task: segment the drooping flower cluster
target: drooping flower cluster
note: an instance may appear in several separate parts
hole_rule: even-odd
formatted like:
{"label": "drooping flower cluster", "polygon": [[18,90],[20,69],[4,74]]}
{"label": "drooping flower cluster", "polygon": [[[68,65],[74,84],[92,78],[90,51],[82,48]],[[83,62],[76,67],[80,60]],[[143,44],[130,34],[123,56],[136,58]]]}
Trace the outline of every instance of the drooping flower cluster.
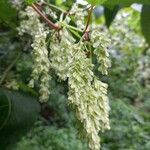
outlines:
{"label": "drooping flower cluster", "polygon": [[142,55],[138,63],[139,67],[138,66],[138,70],[136,74],[136,75],[139,79],[139,80],[144,82],[145,86],[148,88],[150,88],[150,48],[148,49],[147,50],[146,55]]}
{"label": "drooping flower cluster", "polygon": [[[40,23],[39,16],[33,10],[31,7],[27,7],[26,12],[21,14],[24,18],[27,15],[28,19],[21,22],[19,29],[19,34],[21,35],[26,32],[32,36],[33,40],[33,45],[32,43],[33,51],[33,56],[34,62],[32,74],[32,79],[29,84],[33,87],[34,86],[34,82],[40,80],[40,99],[42,102],[48,100],[49,90],[49,83],[50,77],[49,72],[50,66],[54,70],[57,76],[62,80],[67,80],[69,89],[68,93],[68,97],[69,103],[72,107],[76,113],[77,119],[81,122],[82,126],[81,130],[83,130],[81,134],[87,138],[89,142],[89,146],[91,150],[100,150],[100,139],[98,135],[99,131],[103,131],[110,128],[109,123],[109,104],[107,94],[107,84],[102,82],[94,75],[93,70],[94,64],[92,64],[91,58],[87,57],[87,50],[90,54],[91,52],[87,47],[87,42],[83,42],[84,37],[77,41],[68,30],[67,25],[62,26],[58,32],[51,30],[50,49],[50,57],[48,57],[48,53],[46,44],[46,40],[47,32],[45,28],[44,24]],[[95,54],[100,65],[99,69],[103,74],[107,74],[107,70],[110,66],[109,55],[107,51],[108,42],[102,34],[98,31],[94,29],[90,34],[90,45],[90,49],[94,49],[94,54]],[[78,28],[83,29],[84,20],[83,9],[79,8],[76,3],[71,10],[70,14],[75,13],[75,18],[76,24]],[[63,23],[69,23],[65,18],[63,22],[63,16],[62,18],[62,22],[58,22],[59,25],[63,25]]]}
{"label": "drooping flower cluster", "polygon": [[100,81],[96,77],[93,72],[93,65],[89,57],[88,59],[84,50],[84,45],[85,43],[81,41],[75,44],[75,39],[71,35],[66,29],[63,29],[61,35],[61,40],[56,40],[57,36],[58,35],[54,35],[53,40],[50,45],[51,51],[50,57],[52,65],[60,79],[65,80],[68,78],[68,83],[69,87],[68,96],[69,104],[72,106],[76,113],[77,118],[82,124],[83,130],[85,131],[81,133],[89,140],[89,146],[91,150],[99,150],[100,146],[100,139],[98,135],[99,131],[103,131],[110,128],[109,125],[109,107],[107,95],[107,84]]}
{"label": "drooping flower cluster", "polygon": [[50,93],[49,90],[49,81],[51,78],[49,74],[50,65],[50,61],[49,61],[47,48],[45,40],[48,32],[46,31],[45,30],[44,24],[40,23],[39,17],[37,13],[31,8],[33,7],[27,7],[25,12],[21,12],[21,16],[23,17],[27,16],[28,18],[27,20],[23,20],[20,24],[20,27],[18,28],[20,36],[21,35],[24,33],[27,33],[31,35],[33,39],[33,44],[31,45],[33,48],[32,54],[33,58],[34,61],[32,75],[31,73],[32,78],[30,81],[29,85],[32,87],[34,87],[34,82],[39,80],[40,78],[40,91],[39,89],[40,97],[40,101],[42,102],[46,102],[48,99]]}
{"label": "drooping flower cluster", "polygon": [[69,69],[69,77],[68,81],[69,87],[69,93],[68,93],[70,104],[72,105],[76,112],[77,118],[82,124],[85,131],[85,135],[86,137],[89,141],[89,146],[91,150],[99,150],[100,146],[100,139],[98,135],[99,131],[102,131],[106,129],[109,129],[109,122],[108,115],[109,109],[108,100],[106,95],[107,91],[107,85],[96,79],[92,71],[93,65],[88,57],[87,59],[86,56],[84,52],[78,44],[74,46],[73,51],[77,51],[75,55],[74,53],[73,63],[72,63],[70,68]]}
{"label": "drooping flower cluster", "polygon": [[[126,53],[132,52],[133,50],[142,49],[145,47],[145,39],[140,35],[142,34],[134,34],[136,33],[140,33],[140,28],[139,30],[140,24],[139,26],[140,20],[140,12],[136,11],[132,8],[126,8],[126,9],[121,9],[119,13],[116,15],[115,19],[110,27],[109,31],[111,36],[110,35],[111,42],[112,40],[111,51],[113,50],[116,53],[115,51],[118,51],[117,52],[121,50]],[[115,57],[117,56],[115,55],[114,55]],[[127,9],[128,9],[128,11],[126,10]]]}
{"label": "drooping flower cluster", "polygon": [[108,70],[107,72],[108,68],[112,65],[111,64],[109,57],[109,54],[107,50],[110,41],[108,40],[106,36],[104,36],[101,32],[100,34],[100,30],[93,30],[91,34],[91,41],[93,44],[94,49],[95,47],[94,52],[94,53],[97,57],[97,60],[100,65],[98,69],[101,73],[106,75],[108,74]]}
{"label": "drooping flower cluster", "polygon": [[74,3],[69,13],[72,14],[74,14],[75,20],[75,22],[78,28],[83,29],[85,28],[84,17],[85,19],[85,13],[82,8],[81,9],[77,3]]}
{"label": "drooping flower cluster", "polygon": [[61,80],[66,80],[68,76],[68,71],[70,66],[71,60],[73,56],[73,52],[71,48],[75,41],[75,40],[71,35],[66,29],[63,29],[60,34],[61,34],[61,38],[59,42],[59,40],[57,36],[58,36],[57,33],[53,36],[53,39],[50,45],[51,51],[50,53],[51,65],[54,70]]}

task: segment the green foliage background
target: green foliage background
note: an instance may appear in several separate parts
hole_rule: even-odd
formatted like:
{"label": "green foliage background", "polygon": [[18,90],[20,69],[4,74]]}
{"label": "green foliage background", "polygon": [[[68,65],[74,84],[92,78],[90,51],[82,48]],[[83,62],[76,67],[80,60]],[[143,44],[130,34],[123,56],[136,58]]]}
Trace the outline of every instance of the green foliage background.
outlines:
{"label": "green foliage background", "polygon": [[[111,13],[106,13],[99,18],[97,18],[101,24],[104,24],[104,16],[106,19],[106,25],[109,21],[110,31],[110,38],[117,36],[119,37],[119,42],[110,49],[112,64],[108,77],[103,77],[99,75],[105,81],[109,83],[109,94],[111,110],[110,114],[111,130],[101,135],[102,139],[102,150],[149,150],[150,146],[150,114],[149,116],[150,108],[150,92],[149,78],[144,78],[141,74],[145,72],[150,65],[150,49],[144,40],[140,28],[140,14],[141,16],[141,22],[143,34],[144,34],[148,44],[149,42],[149,22],[147,21],[150,16],[147,12],[148,6],[143,6],[142,14],[130,8],[123,10],[130,13],[129,17],[125,18],[125,22],[121,22],[121,24],[125,24],[118,33],[116,22],[120,22],[119,21],[115,19],[117,12],[113,17],[107,15]],[[24,101],[24,99],[32,99],[33,105],[28,104],[27,106],[23,105],[31,114],[35,114],[36,117],[31,117],[32,127],[28,133],[24,131],[24,126],[27,124],[17,123],[18,118],[24,118],[24,116],[18,116],[13,120],[15,124],[11,125],[12,129],[11,129],[8,122],[12,120],[10,116],[7,124],[9,130],[15,130],[19,126],[23,131],[19,130],[25,135],[18,141],[14,132],[10,138],[13,144],[6,148],[1,146],[4,144],[2,136],[4,129],[0,131],[0,148],[11,150],[88,150],[86,140],[79,140],[75,126],[76,122],[73,112],[69,108],[67,102],[67,86],[66,82],[60,83],[56,77],[51,81],[52,93],[49,100],[49,103],[41,106],[41,115],[39,115],[39,103],[35,102],[35,98],[29,98],[28,95],[37,96],[37,89],[31,89],[26,86],[31,72],[32,60],[30,54],[31,49],[30,46],[30,40],[27,45],[28,37],[21,39],[17,35],[15,28],[18,24],[17,15],[17,11],[8,4],[3,1],[0,1],[0,79],[8,66],[18,57],[13,67],[9,71],[7,75],[7,81],[12,81],[15,77],[19,84],[20,88],[17,94],[6,90],[5,94],[11,93],[10,95],[5,97],[0,90],[0,104],[5,100],[9,100],[13,104],[19,103]],[[137,0],[129,1],[121,1],[117,0],[111,1],[107,0],[104,4],[106,8],[111,5],[111,10],[113,13],[113,8],[119,5],[128,5],[134,2],[142,2]],[[145,63],[143,68],[139,71],[139,63],[141,64],[145,59],[149,61]],[[0,105],[0,127],[3,119],[2,108]],[[63,5],[64,9],[71,5],[71,2],[65,2]],[[137,36],[140,36],[140,43],[136,44]],[[143,4],[149,4],[149,0],[143,0]],[[37,105],[35,110],[30,106]],[[61,3],[61,1],[56,1],[56,5]],[[99,1],[94,1],[94,4],[99,4]],[[121,15],[121,11],[114,9]],[[35,119],[38,121],[32,126]],[[13,94],[13,99],[8,97]],[[127,30],[123,31],[127,26]],[[37,120],[37,115],[40,117]],[[26,119],[25,122],[30,120]]]}

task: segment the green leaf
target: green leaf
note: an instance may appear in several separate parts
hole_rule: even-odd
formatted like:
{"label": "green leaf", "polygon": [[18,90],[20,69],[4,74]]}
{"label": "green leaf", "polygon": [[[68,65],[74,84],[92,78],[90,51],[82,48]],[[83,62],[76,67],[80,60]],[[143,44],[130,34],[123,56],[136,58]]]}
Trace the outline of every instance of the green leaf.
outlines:
{"label": "green leaf", "polygon": [[106,25],[109,29],[109,27],[114,19],[117,13],[120,8],[120,6],[118,5],[116,5],[111,8],[106,6],[105,8],[104,6],[104,13]]}
{"label": "green leaf", "polygon": [[141,27],[143,34],[144,35],[146,40],[149,45],[150,45],[150,5],[143,5],[141,15]]}
{"label": "green leaf", "polygon": [[63,2],[63,0],[55,0],[55,4],[57,5],[61,5]]}
{"label": "green leaf", "polygon": [[4,90],[0,89],[0,148],[5,150],[10,149],[11,146],[17,142],[19,138],[23,136],[27,131],[29,129],[32,127],[38,116],[40,111],[40,106],[36,99],[26,94],[12,91]]}
{"label": "green leaf", "polygon": [[10,107],[10,103],[9,98],[8,100],[6,96],[1,90],[0,95],[0,128],[2,128],[7,120],[9,116],[9,108],[12,108]]}
{"label": "green leaf", "polygon": [[131,5],[133,3],[137,3],[146,4],[150,4],[150,0],[107,0],[105,4],[111,5],[115,5],[119,4],[124,5]]}
{"label": "green leaf", "polygon": [[13,28],[15,28],[17,23],[17,14],[15,9],[11,7],[11,5],[9,1],[7,0],[0,0],[0,21],[4,22],[4,23],[8,25],[6,26],[9,26]]}
{"label": "green leaf", "polygon": [[30,5],[36,2],[38,0],[25,0],[25,2],[29,5]]}
{"label": "green leaf", "polygon": [[90,4],[95,6],[96,5],[100,5],[107,1],[108,0],[87,0],[88,4],[89,2]]}

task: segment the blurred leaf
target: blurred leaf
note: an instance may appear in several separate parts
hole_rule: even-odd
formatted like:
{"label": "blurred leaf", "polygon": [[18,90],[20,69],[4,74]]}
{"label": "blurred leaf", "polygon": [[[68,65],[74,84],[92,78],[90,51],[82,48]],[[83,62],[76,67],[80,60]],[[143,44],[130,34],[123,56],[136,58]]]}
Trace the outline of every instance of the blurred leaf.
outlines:
{"label": "blurred leaf", "polygon": [[87,0],[87,2],[93,5],[100,5],[107,1],[108,0]]}
{"label": "blurred leaf", "polygon": [[10,110],[9,111],[10,106],[10,102],[9,99],[7,99],[6,95],[2,92],[0,92],[0,115],[1,113],[0,118],[0,127],[1,129],[4,125],[9,116]]}
{"label": "blurred leaf", "polygon": [[106,6],[105,8],[104,6],[104,13],[106,25],[109,29],[109,27],[114,19],[120,7],[119,5],[116,5],[111,8]]}
{"label": "blurred leaf", "polygon": [[63,0],[57,0],[55,1],[56,5],[61,5],[63,2]]}
{"label": "blurred leaf", "polygon": [[114,5],[120,4],[123,5],[131,5],[133,3],[137,3],[146,4],[150,4],[150,0],[107,0],[105,4]]}
{"label": "blurred leaf", "polygon": [[13,150],[88,150],[87,146],[85,142],[84,143],[80,140],[78,139],[76,130],[72,127],[73,128],[65,128],[63,127],[59,128],[55,126],[49,125],[51,126],[45,126],[44,123],[46,122],[37,122],[35,127],[33,129],[26,137],[22,138],[20,142],[16,145]]}
{"label": "blurred leaf", "polygon": [[13,7],[12,9],[10,2],[7,0],[0,0],[0,20],[4,22],[9,26],[14,28],[15,26],[16,28],[17,18],[17,16],[16,18],[17,14],[16,11]]}
{"label": "blurred leaf", "polygon": [[27,4],[31,5],[31,4],[36,2],[38,0],[25,0]]}
{"label": "blurred leaf", "polygon": [[144,35],[146,40],[149,45],[150,45],[150,5],[143,5],[142,9],[141,18],[141,27],[143,34]]}
{"label": "blurred leaf", "polygon": [[0,89],[0,145],[1,149],[5,149],[6,150],[8,149],[14,144],[18,141],[18,139],[26,133],[28,129],[30,129],[36,120],[38,115],[40,111],[40,106],[36,99],[30,96],[26,95],[25,94],[12,91],[4,90]]}

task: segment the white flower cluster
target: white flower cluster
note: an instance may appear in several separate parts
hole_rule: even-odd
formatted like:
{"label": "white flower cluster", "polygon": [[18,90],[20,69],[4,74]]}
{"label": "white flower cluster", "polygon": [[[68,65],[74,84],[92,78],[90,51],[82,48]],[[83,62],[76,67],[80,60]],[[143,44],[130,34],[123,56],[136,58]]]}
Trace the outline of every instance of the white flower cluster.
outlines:
{"label": "white flower cluster", "polygon": [[91,150],[99,150],[100,148],[100,139],[98,134],[99,132],[110,128],[109,125],[109,108],[108,99],[106,95],[107,93],[107,85],[98,80],[94,75],[92,70],[93,66],[93,65],[88,57],[87,59],[86,56],[84,52],[79,44],[76,45],[75,44],[73,50],[77,52],[74,55],[73,61],[70,68],[69,69],[69,77],[68,82],[69,86],[69,90],[68,94],[70,103],[72,105],[76,112],[77,118],[82,124],[85,131],[85,135],[89,142],[89,146]]}
{"label": "white flower cluster", "polygon": [[68,31],[65,29],[63,29],[60,37],[58,37],[62,40],[56,40],[58,35],[54,35],[53,40],[50,45],[51,51],[50,57],[52,66],[56,72],[60,79],[65,80],[68,78],[69,91],[68,94],[69,103],[73,108],[76,112],[77,119],[81,122],[85,132],[79,133],[84,135],[89,141],[89,146],[91,150],[99,150],[100,146],[100,139],[98,135],[99,131],[103,131],[110,128],[109,125],[109,105],[107,95],[106,97],[107,91],[107,84],[103,83],[96,78],[92,70],[94,65],[91,62],[90,58],[87,58],[86,54],[84,50],[84,44],[81,40],[79,43],[75,43],[75,41]]}
{"label": "white flower cluster", "polygon": [[91,37],[90,37],[92,44],[93,42],[93,46],[95,49],[94,48],[94,53],[97,57],[97,60],[100,65],[98,69],[101,73],[107,75],[108,73],[107,69],[108,71],[108,69],[111,65],[110,59],[109,58],[109,54],[107,50],[108,47],[110,42],[105,35],[104,35],[99,31],[101,30],[92,30]]}
{"label": "white flower cluster", "polygon": [[56,14],[56,12],[55,12],[47,6],[46,5],[45,11],[46,15],[50,15],[53,19],[57,19],[58,18]]}
{"label": "white flower cluster", "polygon": [[[38,14],[30,7],[27,7],[26,12],[21,13],[22,17],[28,17],[28,19],[22,21],[18,29],[20,35],[27,33],[31,35],[33,39],[33,45],[32,43],[33,51],[33,56],[34,62],[32,74],[32,79],[29,84],[33,87],[34,86],[34,82],[40,80],[40,98],[41,102],[47,101],[49,93],[49,81],[51,78],[49,72],[50,67],[54,69],[55,72],[61,80],[68,80],[69,89],[68,94],[69,104],[72,106],[76,113],[77,119],[81,122],[82,126],[81,130],[84,132],[79,133],[83,135],[89,140],[89,146],[91,150],[100,150],[100,142],[99,131],[103,131],[110,128],[109,123],[109,104],[107,94],[107,84],[104,83],[98,80],[96,76],[94,75],[93,70],[94,65],[93,65],[91,60],[86,55],[88,49],[85,49],[87,42],[82,41],[83,37],[77,42],[73,37],[67,28],[67,26],[63,27],[58,31],[52,31],[50,43],[50,58],[48,58],[48,53],[45,40],[46,40],[47,32],[45,29],[44,25],[40,22]],[[90,36],[92,47],[100,65],[99,69],[103,74],[107,74],[107,70],[110,66],[109,55],[107,51],[108,42],[104,36],[97,30],[93,30]],[[78,28],[83,29],[84,19],[83,9],[79,8],[77,4],[74,4],[70,12],[75,14],[75,19]]]}
{"label": "white flower cluster", "polygon": [[7,80],[4,86],[9,89],[18,90],[19,89],[19,85],[16,79],[10,79],[12,80]]}
{"label": "white flower cluster", "polygon": [[[20,27],[18,27],[19,35],[24,35],[22,34],[26,33],[30,34],[33,38],[37,35],[38,35],[38,33],[41,29],[41,31],[44,30],[44,26],[41,22],[40,24],[39,15],[38,16],[37,12],[34,11],[32,7],[28,6],[25,10],[26,11],[20,11],[20,18],[23,19],[25,19],[20,22]],[[25,18],[28,17],[28,18],[26,21]]]}
{"label": "white flower cluster", "polygon": [[75,20],[75,22],[77,26],[77,28],[82,29],[86,28],[85,27],[84,19],[85,17],[85,13],[84,13],[82,8],[79,8],[79,5],[76,3],[74,3],[69,13],[72,14],[74,14]]}
{"label": "white flower cluster", "polygon": [[146,53],[146,55],[142,55],[141,58],[140,58],[138,63],[139,63],[138,71],[137,71],[136,75],[140,80],[144,81],[145,86],[149,88],[150,88],[150,48],[149,48]]}
{"label": "white flower cluster", "polygon": [[[120,51],[120,50],[126,53],[128,53],[134,50],[139,49],[143,49],[144,46],[145,48],[145,39],[139,34],[136,33],[140,33],[140,28],[139,30],[140,25],[137,23],[140,23],[140,13],[136,12],[134,9],[130,8],[131,9],[127,8],[125,9],[121,9],[119,13],[118,13],[109,29],[111,41],[112,41],[111,50]],[[134,28],[133,26],[134,24]]]}
{"label": "white flower cluster", "polygon": [[53,39],[50,45],[51,51],[50,53],[51,65],[54,70],[61,80],[66,80],[68,76],[68,71],[70,66],[71,60],[73,56],[72,49],[71,50],[73,43],[74,45],[75,40],[71,35],[66,29],[63,29],[60,34],[61,34],[61,37],[60,42],[57,38],[57,32],[53,37]]}
{"label": "white flower cluster", "polygon": [[29,84],[32,87],[34,87],[34,82],[39,80],[40,78],[40,91],[39,89],[40,95],[40,100],[41,102],[45,102],[48,100],[50,92],[49,91],[49,81],[51,78],[49,74],[50,65],[50,61],[49,61],[47,48],[45,40],[48,32],[44,30],[44,25],[41,23],[40,22],[38,14],[31,8],[33,7],[27,7],[25,12],[20,13],[23,17],[26,16],[29,18],[27,20],[23,20],[20,24],[20,27],[18,28],[20,36],[21,35],[24,33],[27,33],[31,35],[33,39],[33,44],[31,45],[33,48],[32,57],[33,55],[34,62],[32,74],[32,78]]}
{"label": "white flower cluster", "polygon": [[22,5],[23,1],[24,0],[8,0],[11,2],[12,6],[13,7],[17,9],[20,9]]}

